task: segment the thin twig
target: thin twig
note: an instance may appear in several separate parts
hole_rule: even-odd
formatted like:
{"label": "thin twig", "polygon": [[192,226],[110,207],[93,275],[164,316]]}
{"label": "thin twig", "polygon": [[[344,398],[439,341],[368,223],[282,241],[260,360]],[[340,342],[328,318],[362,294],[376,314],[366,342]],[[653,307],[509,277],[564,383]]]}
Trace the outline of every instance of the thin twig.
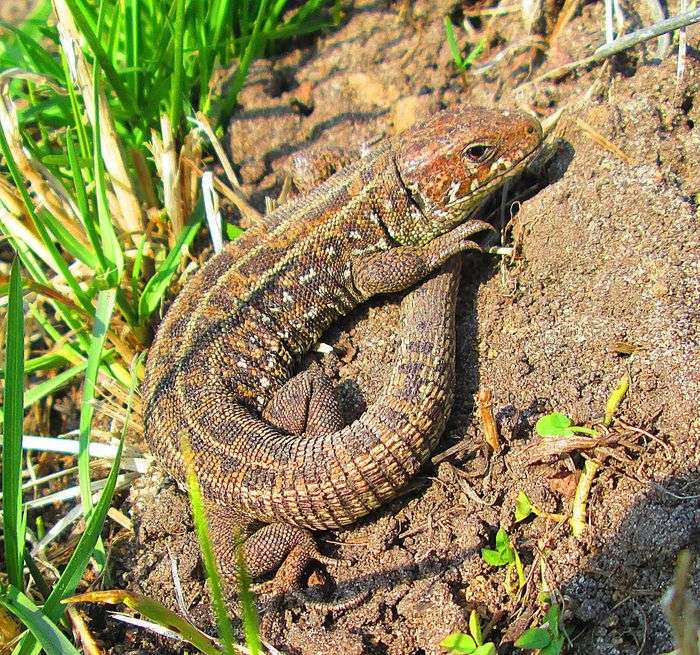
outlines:
{"label": "thin twig", "polygon": [[684,13],[659,22],[649,27],[643,28],[615,40],[611,43],[602,45],[590,56],[574,62],[552,69],[539,77],[523,84],[522,86],[533,85],[548,79],[558,79],[580,67],[603,61],[619,53],[651,39],[688,26],[700,21],[700,9]]}

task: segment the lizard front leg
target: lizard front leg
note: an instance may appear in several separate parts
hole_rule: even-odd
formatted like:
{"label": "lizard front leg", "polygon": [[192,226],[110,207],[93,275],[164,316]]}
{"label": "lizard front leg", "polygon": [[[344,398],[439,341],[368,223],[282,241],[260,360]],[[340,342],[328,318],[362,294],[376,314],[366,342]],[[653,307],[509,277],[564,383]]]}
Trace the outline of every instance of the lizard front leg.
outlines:
{"label": "lizard front leg", "polygon": [[470,238],[475,234],[486,229],[494,229],[490,224],[479,220],[471,220],[461,224],[451,231],[439,236],[424,246],[399,246],[383,252],[357,257],[352,261],[352,277],[355,287],[367,297],[382,293],[391,293],[403,290],[421,281],[441,266],[454,255],[466,250],[481,248]]}

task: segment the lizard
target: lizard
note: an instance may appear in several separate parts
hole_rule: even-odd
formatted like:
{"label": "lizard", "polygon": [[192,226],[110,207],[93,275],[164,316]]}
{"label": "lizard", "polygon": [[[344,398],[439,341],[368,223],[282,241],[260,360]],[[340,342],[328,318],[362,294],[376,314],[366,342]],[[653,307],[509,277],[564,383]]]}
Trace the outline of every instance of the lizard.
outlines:
{"label": "lizard", "polygon": [[[187,474],[181,441],[186,440],[206,503],[216,558],[225,580],[236,580],[235,529],[245,529],[244,557],[252,578],[277,572],[270,584],[281,590],[295,588],[309,560],[334,561],[318,552],[310,531],[346,527],[398,495],[423,464],[438,441],[451,410],[454,380],[454,311],[459,272],[458,253],[477,246],[471,238],[489,225],[472,217],[482,201],[524,166],[543,140],[540,122],[525,113],[463,107],[442,112],[383,142],[368,156],[336,173],[313,190],[283,204],[208,261],[177,295],[160,326],[148,354],[143,386],[145,438],[154,456],[180,484]],[[316,365],[294,375],[294,367],[333,322],[373,296],[403,291],[421,282],[401,304],[401,342],[390,379],[382,395],[354,422],[345,426],[331,383]]]}

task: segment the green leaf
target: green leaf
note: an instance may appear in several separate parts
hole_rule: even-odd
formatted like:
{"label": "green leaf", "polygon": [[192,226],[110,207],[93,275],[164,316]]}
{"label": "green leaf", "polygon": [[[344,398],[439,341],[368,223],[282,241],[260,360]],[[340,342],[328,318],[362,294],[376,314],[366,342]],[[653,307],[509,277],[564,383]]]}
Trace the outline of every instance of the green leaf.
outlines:
{"label": "green leaf", "polygon": [[559,637],[560,633],[560,628],[559,630],[560,622],[560,610],[559,605],[553,602],[550,607],[545,616],[546,621],[549,629],[552,634],[555,638]]}
{"label": "green leaf", "polygon": [[570,429],[573,424],[570,418],[564,414],[557,412],[553,412],[540,418],[535,425],[535,429],[538,434],[543,437],[570,437],[574,435],[574,430]]}
{"label": "green leaf", "polygon": [[19,261],[16,257],[11,266],[8,312],[7,316],[5,390],[3,405],[4,424],[3,429],[2,478],[3,504],[3,522],[5,563],[10,583],[18,589],[23,589],[23,571],[25,532],[22,508],[22,449],[24,406],[24,318],[21,275]]}
{"label": "green leaf", "polygon": [[497,655],[496,646],[491,642],[486,643],[480,646],[474,651],[472,655]]}
{"label": "green leaf", "polygon": [[479,615],[473,608],[470,613],[469,622],[469,630],[477,646],[481,646],[483,643],[483,638],[481,628]]}
{"label": "green leaf", "polygon": [[515,647],[531,649],[531,650],[544,648],[549,645],[552,640],[549,632],[542,628],[530,628],[517,639],[515,643]]}
{"label": "green leaf", "polygon": [[561,636],[554,639],[546,646],[541,649],[539,655],[560,655],[563,649],[564,638],[565,637]]}
{"label": "green leaf", "polygon": [[520,491],[516,500],[515,513],[515,521],[518,522],[522,521],[531,515],[534,511],[532,503],[524,491]]}
{"label": "green leaf", "polygon": [[473,638],[470,636],[460,632],[455,632],[444,638],[440,643],[440,647],[448,650],[451,654],[458,655],[472,655],[476,648],[476,644]]}
{"label": "green leaf", "polygon": [[481,556],[484,561],[489,564],[493,566],[503,566],[511,562],[509,559],[505,558],[501,552],[495,550],[483,548],[481,551]]}
{"label": "green leaf", "polygon": [[227,240],[232,241],[236,239],[246,231],[233,223],[225,222],[224,226],[224,230],[226,235]]}
{"label": "green leaf", "polygon": [[470,67],[474,62],[479,55],[483,52],[487,43],[486,37],[482,37],[478,43],[470,51],[467,56],[464,60],[464,68],[466,69]]}
{"label": "green leaf", "polygon": [[508,563],[513,561],[513,550],[509,536],[503,527],[498,529],[496,536],[496,547],[497,551],[507,558]]}
{"label": "green leaf", "polygon": [[25,625],[47,655],[79,655],[79,651],[74,647],[54,623],[25,595],[11,585],[0,598],[0,603],[11,612]]}

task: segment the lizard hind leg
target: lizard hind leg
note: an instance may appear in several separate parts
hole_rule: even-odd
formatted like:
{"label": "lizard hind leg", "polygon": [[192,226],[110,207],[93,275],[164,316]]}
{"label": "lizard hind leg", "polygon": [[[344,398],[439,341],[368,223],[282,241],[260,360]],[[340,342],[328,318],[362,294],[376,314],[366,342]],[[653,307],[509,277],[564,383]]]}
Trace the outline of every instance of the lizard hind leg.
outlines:
{"label": "lizard hind leg", "polygon": [[221,574],[232,590],[237,589],[238,583],[238,559],[236,549],[237,540],[243,538],[243,554],[245,565],[252,580],[274,573],[272,580],[253,586],[256,592],[273,592],[284,593],[299,590],[301,576],[311,560],[317,560],[328,564],[336,561],[320,554],[317,549],[313,537],[308,530],[288,524],[278,523],[266,525],[254,531],[250,531],[250,523],[244,524],[245,520],[236,512],[224,507],[207,502],[207,512],[214,552]]}
{"label": "lizard hind leg", "polygon": [[340,407],[331,382],[317,364],[313,364],[308,369],[291,378],[275,393],[262,412],[263,419],[274,426],[290,434],[314,436],[330,434],[344,427],[344,422]]}
{"label": "lizard hind leg", "polygon": [[[269,581],[254,586],[255,591],[284,593],[299,591],[301,578],[310,561],[315,560],[327,564],[336,563],[334,559],[324,556],[317,550],[313,536],[308,530],[294,525],[282,523],[271,523],[251,532],[249,528],[244,534],[243,555],[251,578],[255,579],[274,573],[274,577]],[[262,416],[267,422],[288,433],[309,436],[331,433],[343,427],[344,422],[331,382],[316,364],[291,378],[275,393],[263,411]],[[241,531],[242,518],[230,509],[209,503],[207,509],[212,527],[215,554],[224,578],[235,588],[237,579],[236,530]]]}

